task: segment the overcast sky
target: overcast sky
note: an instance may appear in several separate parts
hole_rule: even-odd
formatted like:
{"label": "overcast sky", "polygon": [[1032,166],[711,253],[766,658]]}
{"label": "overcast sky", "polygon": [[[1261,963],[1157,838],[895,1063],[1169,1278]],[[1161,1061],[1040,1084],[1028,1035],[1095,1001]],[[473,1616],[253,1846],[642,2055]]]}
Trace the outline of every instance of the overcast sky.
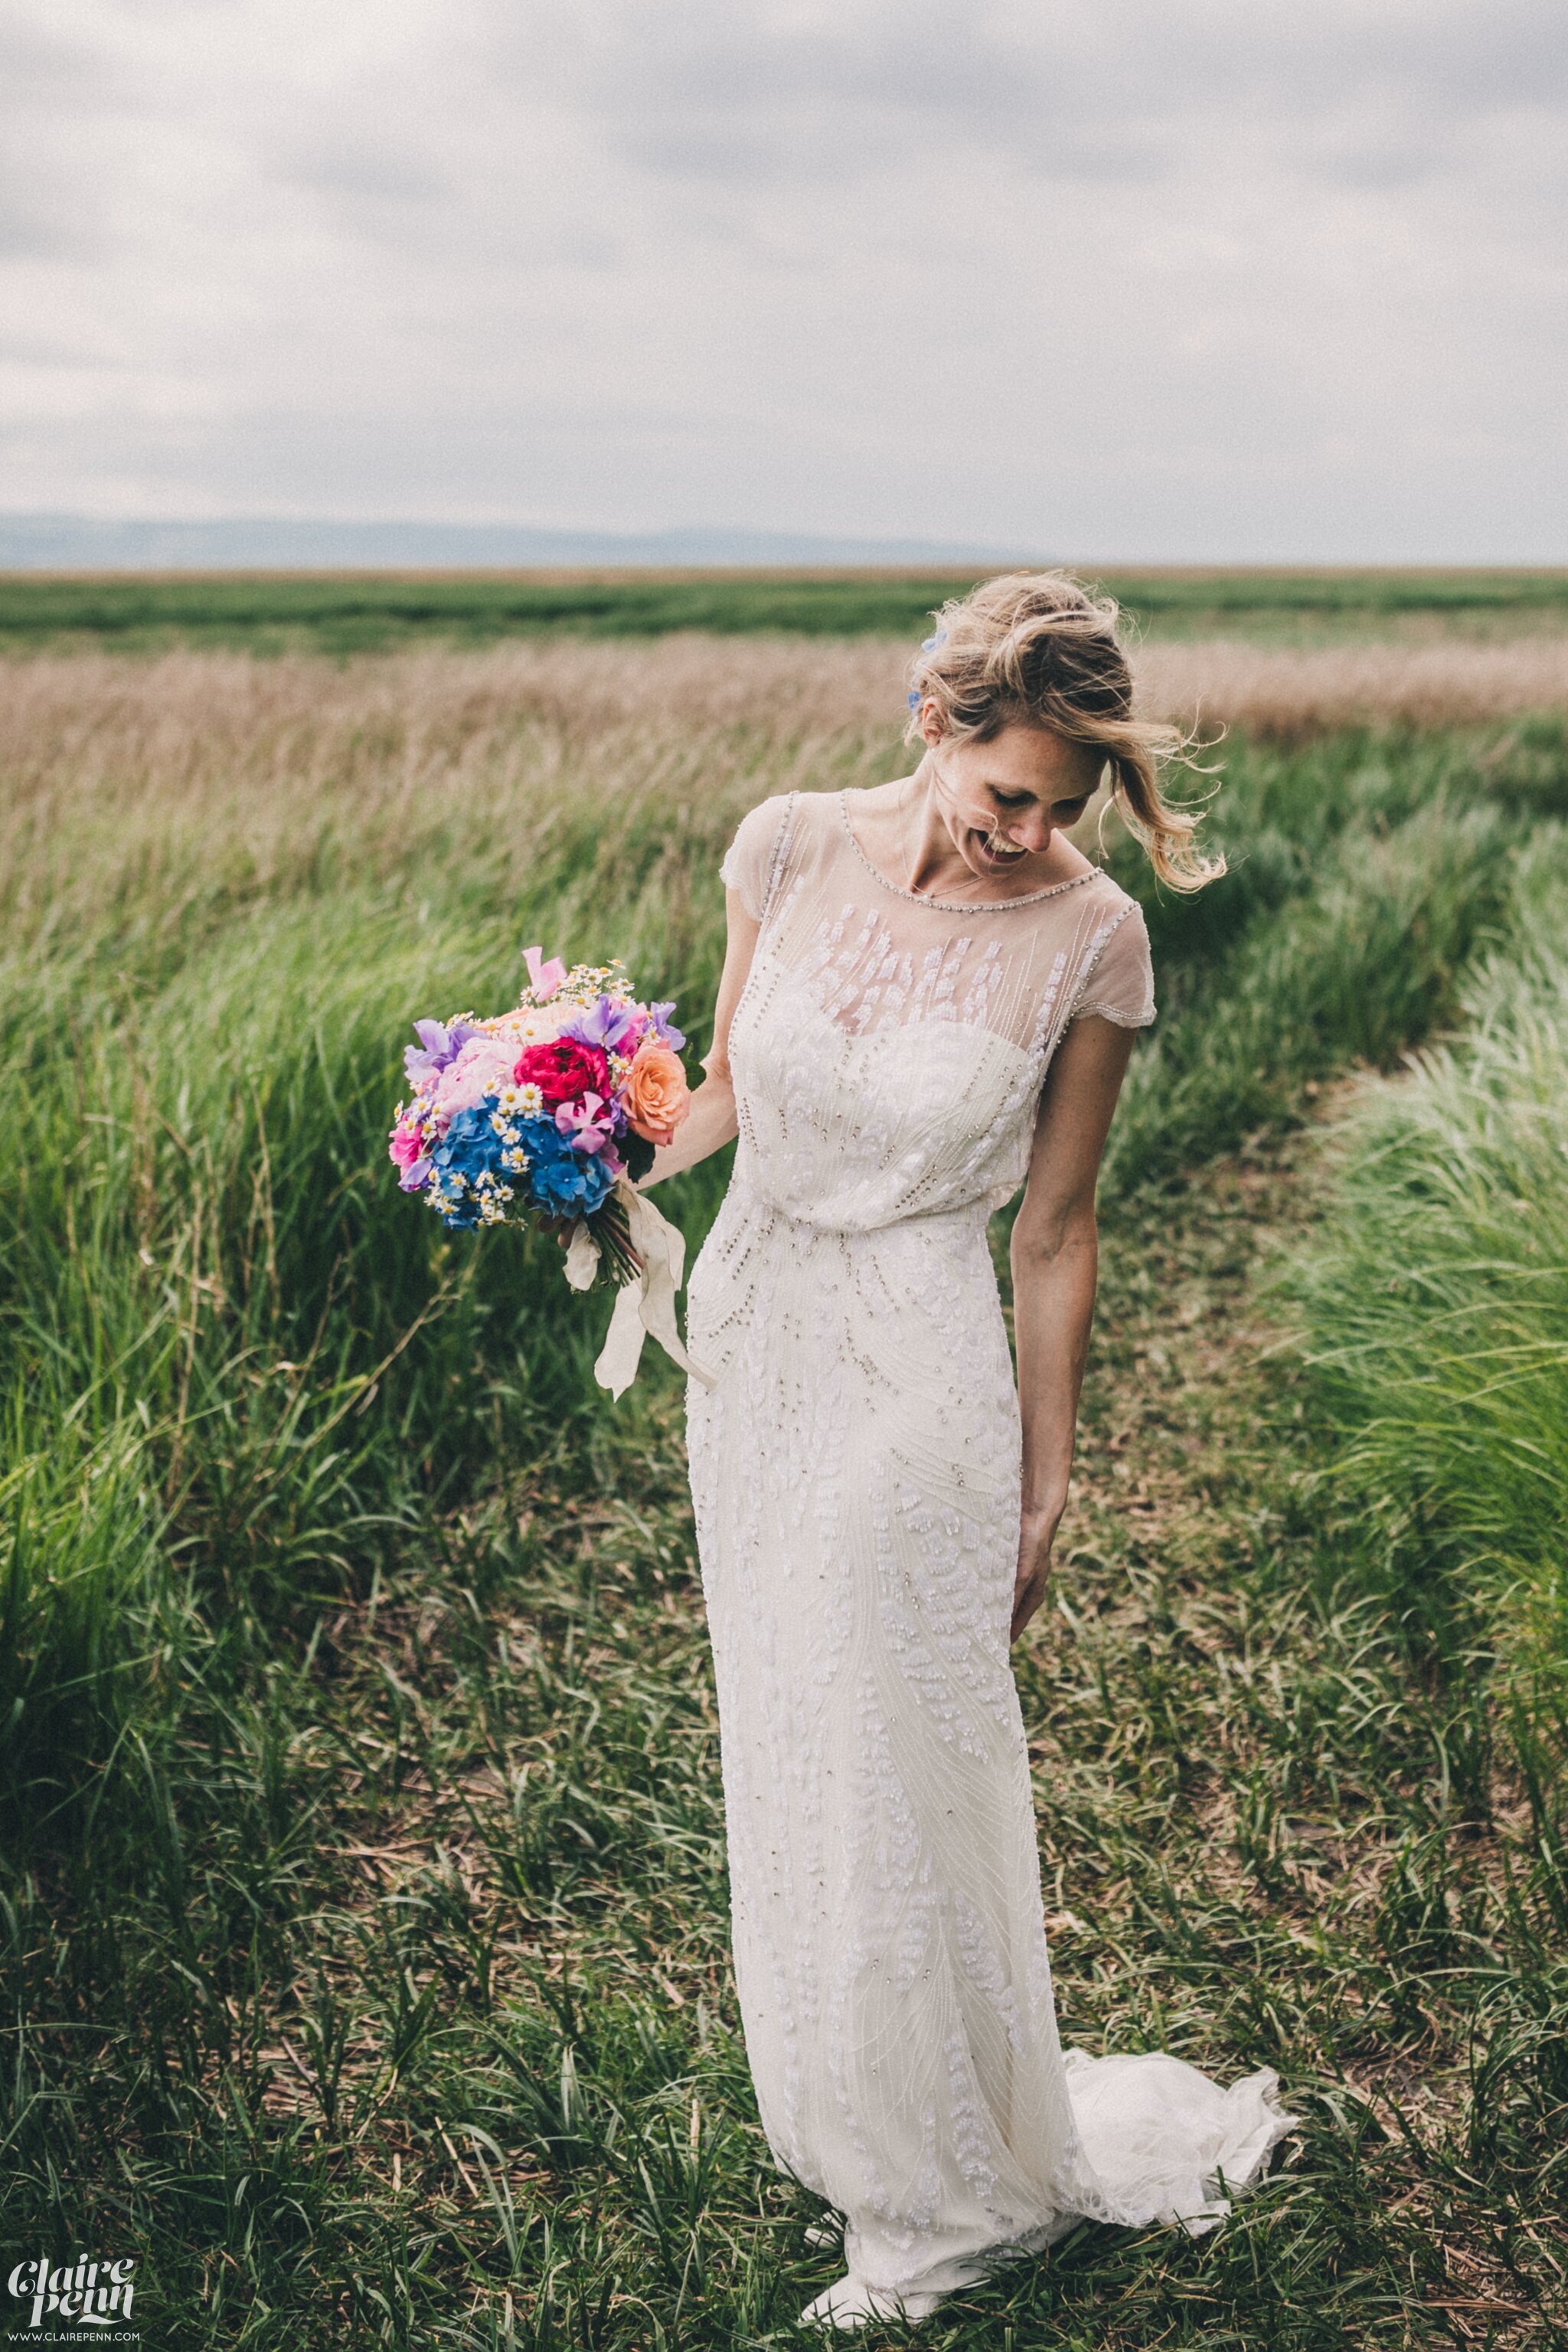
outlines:
{"label": "overcast sky", "polygon": [[11,0],[0,45],[1,508],[124,516],[303,515],[508,521],[624,530],[711,525],[988,542],[1098,560],[1567,560],[1568,16],[1562,0]]}

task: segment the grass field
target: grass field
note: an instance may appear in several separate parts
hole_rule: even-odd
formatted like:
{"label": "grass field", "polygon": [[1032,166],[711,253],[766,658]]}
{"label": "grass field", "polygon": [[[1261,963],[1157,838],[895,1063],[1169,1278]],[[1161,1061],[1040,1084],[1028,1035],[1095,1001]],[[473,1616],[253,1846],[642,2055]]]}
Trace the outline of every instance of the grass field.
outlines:
{"label": "grass field", "polygon": [[[24,2253],[136,2252],[144,2340],[168,2347],[449,2346],[615,2352],[800,2341],[792,2315],[836,2267],[804,2234],[815,2210],[766,2166],[728,1984],[716,1740],[671,1373],[660,1361],[611,1410],[588,1375],[604,1305],[567,1295],[555,1253],[494,1234],[460,1247],[393,1185],[382,1144],[407,1018],[501,1000],[526,940],[571,954],[622,946],[648,987],[680,996],[700,1054],[721,946],[716,863],[738,814],[769,792],[874,781],[900,768],[899,651],[879,640],[416,646],[342,663],[185,647],[133,662],[99,649],[16,657],[0,717],[8,1103],[0,1156],[0,1380],[6,1401],[0,1600],[3,2276]],[[1476,1248],[1423,1221],[1415,1141],[1379,1191],[1390,1118],[1478,1174],[1477,1213],[1538,1192],[1552,1234],[1554,1129],[1516,1166],[1442,1054],[1412,1080],[1401,1055],[1474,1030],[1489,1101],[1558,1099],[1563,1030],[1543,942],[1567,894],[1568,751],[1552,645],[1462,643],[1439,676],[1419,643],[1362,656],[1191,642],[1149,692],[1236,721],[1213,823],[1234,872],[1197,900],[1162,899],[1113,836],[1108,855],[1149,914],[1163,1018],[1137,1055],[1106,1168],[1104,1293],[1057,1601],[1018,1653],[1064,2028],[1091,2047],[1170,2046],[1223,2073],[1275,2063],[1304,2125],[1275,2181],[1201,2245],[1089,2231],[921,2330],[933,2348],[1568,2344],[1568,1907],[1559,1635],[1548,1568],[1496,1540],[1475,1579],[1474,1481],[1390,1480],[1379,1419],[1422,1324],[1373,1326],[1379,1250],[1474,1313]],[[1548,1283],[1530,1335],[1543,1397],[1563,1338]],[[705,1169],[669,1197],[695,1241],[723,1181]],[[1469,1412],[1466,1340],[1442,1409]]]}
{"label": "grass field", "polygon": [[1466,1027],[1458,1040],[1423,1055],[1408,1085],[1371,1093],[1348,1127],[1339,1194],[1342,1213],[1299,1270],[1296,1286],[1334,1444],[1333,1475],[1340,1491],[1376,1515],[1383,1555],[1399,1587],[1440,1618],[1454,1608],[1463,1628],[1479,1614],[1503,1632],[1503,1647],[1519,1663],[1553,1662],[1556,1688],[1537,1697],[1558,1713],[1568,1684],[1568,961],[1563,952],[1568,880],[1555,837],[1522,866],[1520,938],[1512,952],[1486,959],[1464,989]]}
{"label": "grass field", "polygon": [[[342,656],[424,638],[479,645],[519,635],[565,634],[616,637],[660,636],[678,630],[744,635],[763,631],[826,636],[869,633],[918,640],[929,608],[973,583],[972,573],[657,572],[653,572],[113,574],[0,573],[0,647],[25,648],[57,641],[109,643],[142,651],[178,642],[273,651],[306,646]],[[1568,629],[1568,571],[1158,571],[1111,567],[1096,574],[1143,627],[1163,637],[1242,633],[1280,641],[1467,634],[1516,637],[1521,630]]]}

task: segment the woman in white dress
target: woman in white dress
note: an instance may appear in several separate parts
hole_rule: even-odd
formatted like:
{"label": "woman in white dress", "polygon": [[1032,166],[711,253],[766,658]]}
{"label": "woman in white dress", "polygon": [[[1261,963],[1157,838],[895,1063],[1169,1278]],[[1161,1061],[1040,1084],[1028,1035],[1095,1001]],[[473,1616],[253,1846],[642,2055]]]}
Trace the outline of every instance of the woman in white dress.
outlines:
{"label": "woman in white dress", "polygon": [[[920,2316],[1005,2257],[1038,2251],[1079,2219],[1209,2227],[1289,2126],[1266,2071],[1225,2090],[1171,2055],[1062,2053],[1054,2016],[1024,1729],[1007,1650],[1045,1597],[1052,1540],[1065,1505],[1096,1279],[1094,1183],[1134,1032],[1154,1016],[1147,937],[1138,905],[1066,839],[1109,767],[1118,805],[1166,880],[1191,888],[1213,875],[1156,781],[1168,733],[1136,720],[1113,608],[1060,573],[998,579],[945,610],[911,673],[911,731],[926,747],[913,775],[870,790],[770,799],[744,818],[724,863],[730,935],[705,1084],[650,1184],[740,1138],[731,1186],[689,1282],[689,1344],[716,1381],[689,1388],[690,1478],[718,1685],[737,1987],[761,2117],[777,2162],[845,2216],[847,2273],[804,2315],[849,2328],[879,2313]],[[1016,1389],[989,1253],[985,1222],[1027,1180],[1012,1239]]]}

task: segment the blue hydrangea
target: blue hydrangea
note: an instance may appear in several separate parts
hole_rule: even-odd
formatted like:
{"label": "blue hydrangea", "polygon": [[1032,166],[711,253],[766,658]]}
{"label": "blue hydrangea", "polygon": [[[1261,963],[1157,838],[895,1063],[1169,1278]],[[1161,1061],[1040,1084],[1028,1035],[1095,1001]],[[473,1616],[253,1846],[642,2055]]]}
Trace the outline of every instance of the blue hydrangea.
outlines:
{"label": "blue hydrangea", "polygon": [[469,1178],[483,1172],[500,1172],[503,1146],[491,1123],[495,1097],[488,1096],[482,1103],[458,1111],[452,1118],[446,1136],[431,1149],[430,1157],[437,1171],[452,1171]]}
{"label": "blue hydrangea", "polygon": [[508,1181],[500,1155],[506,1148],[491,1125],[496,1098],[492,1096],[455,1114],[445,1137],[430,1150],[432,1198],[447,1225],[455,1230],[472,1230],[481,1223],[479,1194],[475,1180],[489,1177],[499,1183]]}
{"label": "blue hydrangea", "polygon": [[[526,1185],[533,1204],[551,1216],[587,1216],[600,1208],[615,1180],[599,1157],[574,1150],[548,1117],[513,1121],[518,1141],[510,1145],[495,1130],[496,1097],[492,1094],[453,1116],[446,1136],[429,1150],[432,1166],[429,1197],[449,1229],[470,1231],[486,1222],[481,1202],[492,1187]],[[507,1164],[507,1155],[521,1148],[529,1161],[525,1173]]]}
{"label": "blue hydrangea", "polygon": [[480,1223],[478,1195],[470,1192],[447,1189],[435,1190],[434,1186],[429,1196],[447,1226],[451,1230],[466,1231],[477,1229]]}
{"label": "blue hydrangea", "polygon": [[576,1151],[548,1118],[520,1122],[521,1143],[530,1160],[528,1181],[533,1200],[543,1212],[553,1216],[591,1215],[602,1203],[615,1180],[598,1156]]}

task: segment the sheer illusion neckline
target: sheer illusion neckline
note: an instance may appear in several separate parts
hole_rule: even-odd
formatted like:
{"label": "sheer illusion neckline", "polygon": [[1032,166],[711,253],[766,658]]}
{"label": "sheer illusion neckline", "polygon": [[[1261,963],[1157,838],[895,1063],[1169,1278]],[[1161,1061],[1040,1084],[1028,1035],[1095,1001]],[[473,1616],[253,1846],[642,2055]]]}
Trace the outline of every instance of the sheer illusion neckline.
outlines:
{"label": "sheer illusion neckline", "polygon": [[855,831],[848,809],[848,788],[837,793],[843,827],[853,851],[870,874],[887,890],[915,904],[964,915],[1024,908],[1074,887],[1098,875],[1102,870],[1091,865],[1080,874],[1026,894],[995,899],[959,901],[915,892],[893,881],[868,856]]}

